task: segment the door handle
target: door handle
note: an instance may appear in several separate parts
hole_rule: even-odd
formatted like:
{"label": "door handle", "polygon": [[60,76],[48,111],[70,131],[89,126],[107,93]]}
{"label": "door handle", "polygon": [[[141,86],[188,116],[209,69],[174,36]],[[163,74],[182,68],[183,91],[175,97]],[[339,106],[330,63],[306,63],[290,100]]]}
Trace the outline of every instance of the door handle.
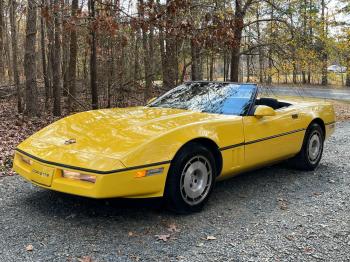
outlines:
{"label": "door handle", "polygon": [[295,119],[296,119],[300,116],[297,114],[292,114],[292,118]]}

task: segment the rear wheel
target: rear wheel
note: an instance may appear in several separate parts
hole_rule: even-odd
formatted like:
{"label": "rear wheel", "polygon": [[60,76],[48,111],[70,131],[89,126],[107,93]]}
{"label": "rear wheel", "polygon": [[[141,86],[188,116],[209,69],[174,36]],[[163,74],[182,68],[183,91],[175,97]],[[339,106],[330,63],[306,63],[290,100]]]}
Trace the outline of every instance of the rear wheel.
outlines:
{"label": "rear wheel", "polygon": [[321,159],[323,151],[324,141],[324,133],[322,129],[319,124],[313,122],[308,128],[305,135],[302,148],[300,152],[291,160],[292,164],[297,168],[302,170],[311,171],[315,169],[318,165]]}
{"label": "rear wheel", "polygon": [[189,143],[176,155],[169,171],[165,192],[165,197],[169,208],[174,211],[180,213],[188,213],[200,211],[208,199],[214,185],[217,172],[215,161],[212,153],[205,147],[197,143]]}

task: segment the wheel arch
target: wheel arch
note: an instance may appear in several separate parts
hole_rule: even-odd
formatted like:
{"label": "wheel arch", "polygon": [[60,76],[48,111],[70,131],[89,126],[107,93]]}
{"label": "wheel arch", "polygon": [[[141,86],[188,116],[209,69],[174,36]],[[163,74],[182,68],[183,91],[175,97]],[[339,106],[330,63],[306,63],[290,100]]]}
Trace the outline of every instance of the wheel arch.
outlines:
{"label": "wheel arch", "polygon": [[200,144],[210,150],[213,154],[217,168],[216,166],[217,171],[217,175],[218,177],[221,173],[223,165],[223,160],[222,155],[217,144],[212,140],[208,138],[204,137],[197,137],[199,138],[195,138],[188,141],[179,148],[176,153],[173,159],[175,159],[177,154],[186,146],[189,144],[194,143]]}
{"label": "wheel arch", "polygon": [[319,125],[322,129],[324,137],[325,135],[326,137],[326,129],[325,124],[323,120],[321,118],[317,117],[318,118],[314,118],[310,123],[308,126],[308,128],[313,124],[315,123]]}

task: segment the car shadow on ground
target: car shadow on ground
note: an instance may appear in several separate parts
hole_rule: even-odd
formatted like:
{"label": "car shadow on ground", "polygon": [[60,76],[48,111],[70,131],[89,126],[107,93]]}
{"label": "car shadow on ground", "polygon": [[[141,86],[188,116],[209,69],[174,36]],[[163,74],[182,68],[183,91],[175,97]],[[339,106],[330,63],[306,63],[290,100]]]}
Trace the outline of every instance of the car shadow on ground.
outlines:
{"label": "car shadow on ground", "polygon": [[[225,210],[229,207],[238,208],[245,205],[248,202],[254,202],[264,206],[264,209],[275,209],[277,201],[280,197],[309,196],[315,192],[315,184],[317,187],[317,191],[327,191],[328,184],[323,182],[327,179],[319,175],[332,168],[329,164],[325,165],[321,164],[315,172],[304,172],[288,168],[284,163],[245,173],[227,180],[217,183],[210,200],[202,212],[220,212],[220,209]],[[164,202],[162,198],[143,199],[126,199],[120,198],[99,200],[76,196],[48,190],[40,189],[36,189],[23,197],[22,203],[34,213],[40,213],[44,216],[65,219],[93,219],[98,218],[102,219],[119,218],[138,221],[140,217],[149,217],[153,218],[157,217],[168,218],[177,217],[177,215],[167,210],[164,206]]]}

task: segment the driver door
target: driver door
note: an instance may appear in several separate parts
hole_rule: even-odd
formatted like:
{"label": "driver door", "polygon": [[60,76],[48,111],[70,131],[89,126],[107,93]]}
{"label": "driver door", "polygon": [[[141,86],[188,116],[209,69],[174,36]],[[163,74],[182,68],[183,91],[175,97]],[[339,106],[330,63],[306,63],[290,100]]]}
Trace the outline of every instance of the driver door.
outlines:
{"label": "driver door", "polygon": [[263,165],[287,158],[292,156],[299,152],[301,147],[305,131],[302,127],[301,117],[295,109],[294,110],[293,106],[276,110],[276,115],[272,116],[266,116],[259,118],[252,116],[244,116],[243,119],[245,142],[245,164],[250,167]]}

